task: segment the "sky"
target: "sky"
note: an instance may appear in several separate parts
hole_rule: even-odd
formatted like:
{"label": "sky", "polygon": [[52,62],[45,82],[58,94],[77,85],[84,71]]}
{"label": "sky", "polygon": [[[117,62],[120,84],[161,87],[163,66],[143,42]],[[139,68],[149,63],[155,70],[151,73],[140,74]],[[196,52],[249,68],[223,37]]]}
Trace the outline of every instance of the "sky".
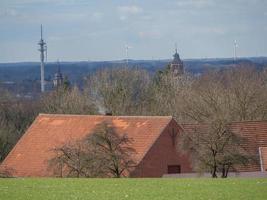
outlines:
{"label": "sky", "polygon": [[126,59],[126,45],[130,46],[128,53],[129,59],[171,59],[174,52],[176,42],[181,59],[198,58],[212,58],[233,57],[234,51],[234,39],[238,42],[237,57],[260,56],[267,56],[267,0],[0,0],[0,62],[39,61],[40,55],[37,44],[40,39],[40,23],[44,28],[44,37],[48,47],[48,61],[93,61]]}

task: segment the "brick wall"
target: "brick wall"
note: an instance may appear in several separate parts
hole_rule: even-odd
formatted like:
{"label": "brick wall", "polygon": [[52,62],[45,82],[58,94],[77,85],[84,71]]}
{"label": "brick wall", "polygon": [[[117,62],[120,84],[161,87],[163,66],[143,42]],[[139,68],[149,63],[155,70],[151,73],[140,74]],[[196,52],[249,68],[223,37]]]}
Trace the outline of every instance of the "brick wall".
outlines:
{"label": "brick wall", "polygon": [[262,170],[266,172],[267,172],[267,147],[261,147],[260,149],[261,153],[262,165]]}
{"label": "brick wall", "polygon": [[186,154],[178,153],[176,145],[172,142],[176,140],[172,135],[175,133],[179,134],[180,129],[176,122],[173,119],[165,129],[161,135],[149,150],[141,162],[131,174],[132,177],[162,177],[163,175],[168,173],[168,165],[180,165],[181,169],[181,173],[187,173],[192,172],[191,164],[190,163],[190,158]]}

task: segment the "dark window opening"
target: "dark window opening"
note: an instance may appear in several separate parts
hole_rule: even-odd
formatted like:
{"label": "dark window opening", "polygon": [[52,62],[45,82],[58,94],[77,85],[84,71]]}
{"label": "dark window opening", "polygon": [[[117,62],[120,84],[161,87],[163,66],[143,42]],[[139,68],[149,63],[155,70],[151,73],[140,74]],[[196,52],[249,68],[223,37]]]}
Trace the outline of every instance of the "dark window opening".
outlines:
{"label": "dark window opening", "polygon": [[168,174],[176,174],[181,173],[181,166],[179,165],[169,165],[168,168]]}

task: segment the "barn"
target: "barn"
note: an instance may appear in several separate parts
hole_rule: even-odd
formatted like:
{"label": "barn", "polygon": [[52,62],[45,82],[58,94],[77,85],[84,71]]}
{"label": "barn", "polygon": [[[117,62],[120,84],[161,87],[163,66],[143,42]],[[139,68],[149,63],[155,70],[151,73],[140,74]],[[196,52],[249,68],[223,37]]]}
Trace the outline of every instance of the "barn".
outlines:
{"label": "barn", "polygon": [[71,115],[49,114],[39,114],[39,115],[6,158],[1,165],[1,169],[8,171],[15,177],[54,177],[53,171],[49,169],[48,162],[53,158],[55,153],[52,149],[63,145],[71,141],[81,139],[92,132],[98,124],[105,122],[111,124],[119,134],[127,134],[132,140],[131,146],[136,152],[135,160],[137,165],[131,172],[130,177],[162,177],[163,174],[174,173],[185,173],[192,172],[189,156],[184,154],[178,153],[176,147],[176,138],[182,130],[175,120],[169,116],[114,116],[92,115]]}
{"label": "barn", "polygon": [[[245,166],[238,166],[237,169],[238,172],[266,172],[267,170],[267,121],[244,121],[240,122],[232,122],[229,126],[230,130],[234,133],[241,136],[244,139],[242,144],[241,144],[251,155],[255,156],[255,162],[249,164]],[[198,130],[196,131],[204,132],[206,128],[206,124],[182,124],[181,126],[183,131],[187,134],[191,134],[195,131]]]}

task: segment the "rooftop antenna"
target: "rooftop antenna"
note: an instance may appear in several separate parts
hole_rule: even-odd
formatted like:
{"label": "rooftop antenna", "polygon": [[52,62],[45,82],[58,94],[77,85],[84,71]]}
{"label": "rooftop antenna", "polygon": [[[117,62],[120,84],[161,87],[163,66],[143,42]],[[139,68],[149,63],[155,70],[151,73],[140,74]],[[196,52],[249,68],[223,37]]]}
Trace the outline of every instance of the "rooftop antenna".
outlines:
{"label": "rooftop antenna", "polygon": [[126,57],[126,65],[128,66],[129,59],[128,56],[128,52],[130,48],[133,48],[131,46],[127,45],[125,45]]}
{"label": "rooftop antenna", "polygon": [[40,60],[41,76],[41,92],[44,92],[45,90],[44,74],[44,56],[45,58],[44,54],[46,53],[46,61],[47,59],[47,46],[43,39],[43,33],[42,24],[41,26],[41,38],[38,44],[40,47],[39,52],[40,50]]}

